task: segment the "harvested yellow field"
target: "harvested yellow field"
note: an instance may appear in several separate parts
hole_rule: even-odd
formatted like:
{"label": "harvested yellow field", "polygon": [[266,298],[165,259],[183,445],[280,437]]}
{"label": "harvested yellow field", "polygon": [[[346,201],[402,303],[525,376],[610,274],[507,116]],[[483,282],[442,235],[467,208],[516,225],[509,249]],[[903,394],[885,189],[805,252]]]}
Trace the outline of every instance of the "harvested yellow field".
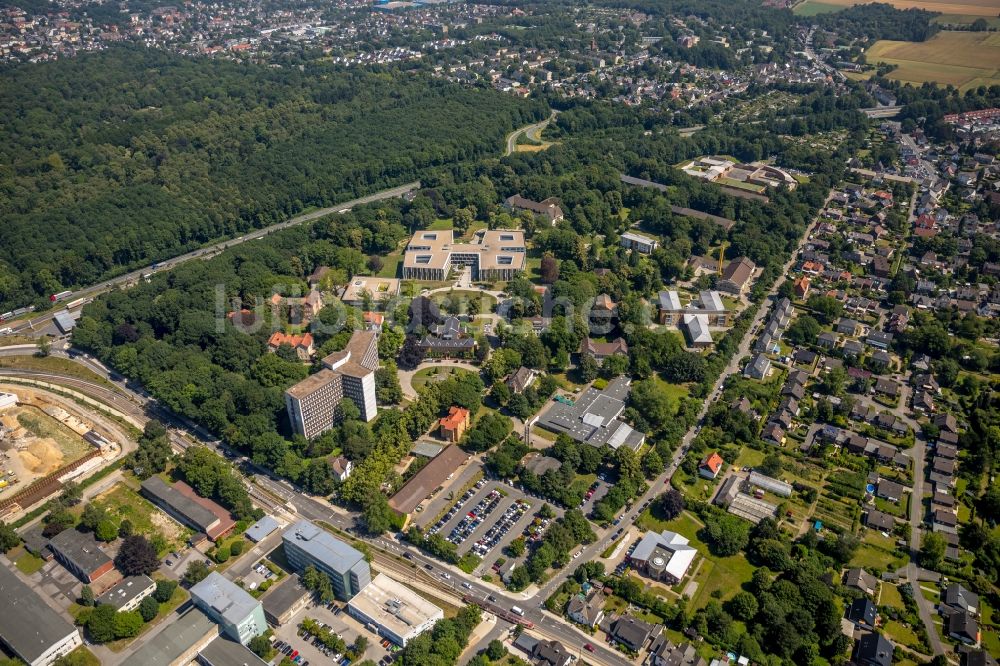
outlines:
{"label": "harvested yellow field", "polygon": [[908,42],[885,40],[878,41],[865,53],[869,63],[883,62],[899,66],[888,77],[915,84],[932,82],[964,89],[1000,83],[1000,34],[994,33],[958,32],[942,31],[926,42]]}
{"label": "harvested yellow field", "polygon": [[[1000,11],[1000,2],[993,0],[883,0],[899,9],[905,9],[914,8],[943,13],[989,17],[996,17]],[[848,7],[860,4],[869,4],[853,0],[820,0],[817,4],[822,4],[825,10],[828,6]],[[795,8],[797,14],[810,15],[817,12],[808,10],[808,5],[813,4],[815,0],[807,0]]]}

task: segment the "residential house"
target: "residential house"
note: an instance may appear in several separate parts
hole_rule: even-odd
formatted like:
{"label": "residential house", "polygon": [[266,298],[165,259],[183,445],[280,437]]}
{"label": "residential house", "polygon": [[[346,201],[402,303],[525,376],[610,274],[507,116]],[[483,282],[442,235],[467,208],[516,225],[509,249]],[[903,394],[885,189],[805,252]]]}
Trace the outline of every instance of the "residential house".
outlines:
{"label": "residential house", "polygon": [[620,240],[621,247],[629,250],[633,250],[643,254],[650,254],[659,247],[660,243],[657,239],[635,232],[630,231],[621,235]]}
{"label": "residential house", "polygon": [[884,479],[880,479],[877,485],[876,492],[877,496],[897,503],[902,497],[904,490],[903,486],[895,482]]}
{"label": "residential house", "polygon": [[770,359],[763,354],[758,354],[747,366],[744,372],[745,377],[761,380],[765,379],[770,371],[771,363]]}
{"label": "residential house", "polygon": [[878,633],[871,632],[865,634],[857,641],[853,656],[856,666],[892,666],[894,649],[893,644]]}
{"label": "residential house", "polygon": [[694,646],[688,642],[676,645],[670,641],[666,634],[662,633],[653,640],[650,646],[650,653],[649,666],[706,666],[706,662],[698,653]]}
{"label": "residential house", "polygon": [[515,394],[520,394],[536,380],[538,373],[533,369],[521,366],[518,370],[511,374],[505,381],[508,388]]}
{"label": "residential house", "polygon": [[878,615],[877,607],[868,597],[863,597],[854,600],[848,607],[845,617],[856,625],[858,628],[873,631],[876,626]]}
{"label": "residential house", "polygon": [[599,365],[607,358],[613,355],[628,355],[628,345],[624,338],[618,338],[611,342],[600,342],[587,337],[581,343],[580,354],[590,354]]}
{"label": "residential house", "polygon": [[330,468],[333,475],[338,481],[343,482],[349,477],[353,470],[353,465],[352,461],[343,456],[338,456],[330,461]]}
{"label": "residential house", "polygon": [[663,626],[650,624],[632,616],[623,616],[611,622],[608,634],[610,638],[635,652],[640,652],[652,638],[660,635]]}
{"label": "residential house", "polygon": [[976,617],[979,613],[979,598],[977,594],[969,590],[959,583],[952,583],[946,588],[942,598],[942,603],[951,608],[960,611],[968,613]]}
{"label": "residential house", "polygon": [[596,627],[604,617],[603,607],[607,598],[601,590],[592,588],[588,595],[579,594],[571,598],[566,609],[567,616],[574,622],[590,627]]}
{"label": "residential house", "polygon": [[751,279],[757,266],[749,259],[745,257],[740,257],[729,262],[726,266],[717,284],[717,290],[727,293],[738,296],[745,294],[749,289]]}
{"label": "residential house", "polygon": [[439,421],[440,434],[442,438],[454,443],[459,442],[470,424],[470,414],[469,410],[464,408],[452,405],[449,409],[447,416],[441,418]]}
{"label": "residential house", "polygon": [[289,345],[301,362],[309,362],[315,351],[313,336],[308,332],[300,335],[294,334],[289,335],[281,332],[274,332],[270,337],[268,341],[268,351],[275,354],[282,345]]}
{"label": "residential house", "polygon": [[507,198],[505,202],[506,207],[513,211],[524,210],[546,217],[553,226],[559,221],[564,218],[564,214],[556,198],[552,197],[546,199],[540,202],[536,202],[525,198],[519,194],[516,194]]}
{"label": "residential house", "polygon": [[701,461],[698,468],[700,476],[709,479],[715,479],[723,468],[724,462],[721,456],[716,452],[712,452]]}
{"label": "residential house", "polygon": [[948,620],[948,633],[949,637],[958,640],[967,645],[978,647],[980,643],[980,632],[978,624],[974,616],[966,612],[958,611],[951,614]]}
{"label": "residential house", "polygon": [[865,594],[870,596],[874,595],[878,588],[878,582],[876,578],[861,568],[855,568],[847,570],[843,584],[847,587],[859,590]]}

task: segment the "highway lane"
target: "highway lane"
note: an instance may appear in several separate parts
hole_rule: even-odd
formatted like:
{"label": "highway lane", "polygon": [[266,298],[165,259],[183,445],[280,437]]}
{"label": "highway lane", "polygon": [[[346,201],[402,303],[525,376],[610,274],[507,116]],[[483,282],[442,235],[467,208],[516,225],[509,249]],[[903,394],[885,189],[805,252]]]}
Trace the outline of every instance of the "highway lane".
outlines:
{"label": "highway lane", "polygon": [[[73,292],[71,299],[92,298],[120,286],[136,283],[148,274],[154,274],[170,270],[181,264],[194,259],[208,259],[228,248],[242,243],[262,238],[274,232],[289,228],[337,212],[345,212],[359,205],[401,196],[420,187],[419,180],[396,187],[387,189],[362,197],[293,217],[283,222],[250,232],[239,237],[219,242],[175,257],[156,264],[156,268],[148,267],[138,269]],[[12,334],[31,335],[51,334],[52,329],[52,317],[62,309],[58,308],[26,320],[6,323],[12,330]]]}

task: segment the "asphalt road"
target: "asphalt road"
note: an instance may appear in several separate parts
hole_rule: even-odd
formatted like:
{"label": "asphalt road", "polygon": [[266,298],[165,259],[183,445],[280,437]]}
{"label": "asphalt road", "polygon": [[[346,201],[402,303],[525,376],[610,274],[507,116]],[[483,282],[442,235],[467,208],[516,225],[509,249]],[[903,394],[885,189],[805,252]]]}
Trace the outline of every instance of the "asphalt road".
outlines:
{"label": "asphalt road", "polygon": [[[250,232],[236,238],[219,242],[158,263],[155,268],[149,267],[133,271],[91,286],[72,292],[71,300],[82,298],[92,298],[120,286],[137,282],[146,274],[153,274],[168,270],[193,259],[208,259],[232,246],[261,238],[275,232],[326,216],[332,213],[349,210],[355,206],[400,196],[420,187],[419,180],[404,185],[383,190],[376,193],[317,210],[291,218],[283,222]],[[56,309],[23,321],[6,324],[16,334],[39,335],[52,333],[51,324],[52,316],[62,309]]]}

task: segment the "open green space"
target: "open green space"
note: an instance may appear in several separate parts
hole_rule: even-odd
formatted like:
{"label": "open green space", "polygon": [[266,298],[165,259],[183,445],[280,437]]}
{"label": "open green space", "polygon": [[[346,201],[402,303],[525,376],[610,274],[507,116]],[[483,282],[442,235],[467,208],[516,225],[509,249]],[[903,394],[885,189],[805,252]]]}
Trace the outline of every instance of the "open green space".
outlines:
{"label": "open green space", "polygon": [[814,16],[825,13],[830,13],[842,10],[844,6],[811,0],[807,0],[795,6],[793,13],[800,16]]}
{"label": "open green space", "polygon": [[30,575],[38,571],[44,566],[45,562],[42,558],[36,556],[29,552],[25,552],[15,560],[15,565],[23,574]]}
{"label": "open green space", "polygon": [[421,369],[415,373],[412,380],[412,384],[415,390],[420,391],[429,381],[443,381],[453,375],[470,374],[474,374],[471,370],[455,367],[432,367]]}

